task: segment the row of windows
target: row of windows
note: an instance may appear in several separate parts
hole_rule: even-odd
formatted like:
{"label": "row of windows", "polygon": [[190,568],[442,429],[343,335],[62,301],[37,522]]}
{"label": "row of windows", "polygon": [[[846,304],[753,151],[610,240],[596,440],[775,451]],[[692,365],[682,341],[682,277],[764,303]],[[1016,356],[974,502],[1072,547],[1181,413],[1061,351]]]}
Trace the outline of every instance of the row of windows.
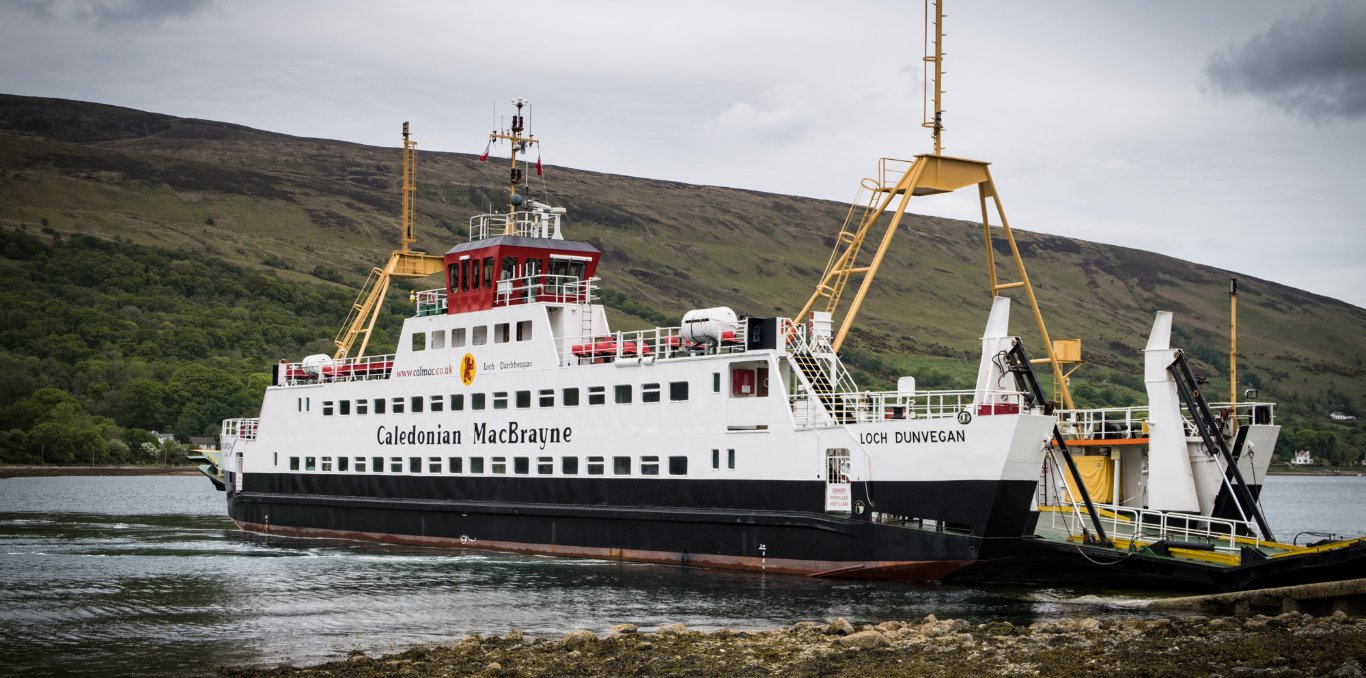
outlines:
{"label": "row of windows", "polygon": [[[549,408],[556,406],[557,392],[553,389],[498,391],[491,394],[484,393],[439,395],[328,401],[321,402],[323,416],[346,415],[386,414],[386,410],[398,415],[407,411],[418,413],[425,411],[442,412],[448,408],[452,411],[480,410],[490,409],[501,410],[510,408],[525,409],[533,407]],[[641,384],[639,391],[640,403],[661,403],[663,391],[662,383]],[[680,402],[689,400],[689,381],[677,381],[668,383],[668,397],[670,402]],[[620,404],[631,404],[635,396],[635,386],[628,384],[614,385],[612,391],[613,402]],[[569,387],[558,392],[560,406],[575,407],[580,405],[581,388]],[[606,386],[589,386],[587,390],[587,405],[605,405],[607,398]]]}
{"label": "row of windows", "polygon": [[[580,258],[570,259],[552,256],[549,261],[536,257],[521,258],[506,256],[501,259],[499,280],[539,276],[544,271],[554,278],[568,278],[583,279],[586,275],[587,261]],[[487,256],[482,258],[465,258],[448,266],[448,278],[453,294],[494,286],[494,257]]]}
{"label": "row of windows", "polygon": [[493,343],[506,343],[528,341],[532,338],[532,320],[525,320],[514,323],[497,323],[491,326],[484,325],[471,328],[457,328],[449,330],[436,330],[429,333],[417,332],[411,335],[411,351],[422,351],[430,348],[434,350],[446,348],[449,336],[449,347],[458,348],[466,346],[468,340],[469,345],[478,346],[488,344],[491,328]]}
{"label": "row of windows", "polygon": [[[508,456],[481,457],[400,457],[292,456],[289,460],[289,470],[294,471],[304,471],[372,473],[385,473],[387,468],[389,473],[440,474],[507,475],[509,471]],[[628,476],[638,469],[638,476],[661,476],[661,456],[643,456],[638,459],[628,456],[612,456],[610,460],[612,475]],[[609,458],[603,456],[590,456],[582,459],[585,474],[591,476],[605,476]],[[676,476],[687,475],[689,459],[685,456],[669,456],[664,464],[668,474]],[[571,476],[580,475],[581,458],[574,456],[559,457],[559,475]],[[511,474],[516,475],[532,475],[532,457],[511,457]],[[555,475],[555,458],[548,456],[535,457],[535,475]],[[713,450],[713,468],[719,468],[719,450]],[[734,450],[729,450],[729,469],[734,469]]]}

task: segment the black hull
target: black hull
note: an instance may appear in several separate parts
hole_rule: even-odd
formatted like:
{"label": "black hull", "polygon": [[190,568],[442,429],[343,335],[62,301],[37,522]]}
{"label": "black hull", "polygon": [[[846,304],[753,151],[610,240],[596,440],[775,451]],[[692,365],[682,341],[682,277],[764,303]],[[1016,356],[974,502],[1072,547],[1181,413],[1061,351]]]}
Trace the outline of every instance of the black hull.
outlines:
{"label": "black hull", "polygon": [[[1014,555],[1025,525],[1011,516],[1025,516],[1034,483],[967,481],[948,483],[878,483],[873,492],[880,510],[919,517],[954,516],[943,530],[870,522],[871,513],[844,518],[809,509],[823,506],[823,482],[572,479],[538,482],[512,478],[472,478],[450,479],[392,476],[249,475],[243,492],[229,492],[229,514],[242,529],[292,536],[345,538],[446,547],[599,558],[821,576],[873,577],[920,581],[938,580],[976,561]],[[589,497],[605,492],[615,495],[615,503],[547,502],[546,497]],[[868,487],[857,487],[855,497],[867,502]],[[480,496],[480,500],[439,498],[435,496]]]}
{"label": "black hull", "polygon": [[1141,552],[1129,553],[1105,547],[1064,543],[1037,538],[1022,539],[1018,556],[991,562],[978,562],[951,577],[957,581],[1032,584],[1057,584],[1196,591],[1218,593],[1337,581],[1359,578],[1366,569],[1366,541],[1358,541],[1344,548],[1258,560],[1237,566],[1222,566],[1156,556]]}

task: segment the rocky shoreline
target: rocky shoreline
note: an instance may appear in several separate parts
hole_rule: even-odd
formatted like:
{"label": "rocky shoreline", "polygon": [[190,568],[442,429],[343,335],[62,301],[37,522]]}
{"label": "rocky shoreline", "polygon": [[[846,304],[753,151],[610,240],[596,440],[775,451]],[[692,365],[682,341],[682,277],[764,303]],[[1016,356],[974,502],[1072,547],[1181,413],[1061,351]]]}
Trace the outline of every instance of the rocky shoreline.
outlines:
{"label": "rocky shoreline", "polygon": [[156,476],[199,475],[197,468],[193,466],[72,466],[44,465],[17,466],[2,465],[0,469],[0,478],[79,476]]}
{"label": "rocky shoreline", "polygon": [[450,645],[422,647],[376,658],[357,651],[342,660],[311,667],[220,668],[222,676],[325,676],[348,677],[397,676],[765,676],[803,677],[848,676],[861,678],[895,676],[1152,676],[1207,675],[1330,676],[1337,678],[1366,676],[1366,620],[1337,612],[1325,618],[1290,612],[1273,617],[1259,615],[1248,618],[1191,616],[1151,619],[1068,618],[1021,627],[1005,621],[974,625],[962,620],[938,620],[932,615],[918,622],[891,621],[858,627],[841,618],[828,622],[806,621],[772,631],[693,631],[674,623],[643,633],[632,624],[620,624],[602,636],[586,630],[571,631],[558,638],[531,638],[514,629],[503,637],[470,636]]}

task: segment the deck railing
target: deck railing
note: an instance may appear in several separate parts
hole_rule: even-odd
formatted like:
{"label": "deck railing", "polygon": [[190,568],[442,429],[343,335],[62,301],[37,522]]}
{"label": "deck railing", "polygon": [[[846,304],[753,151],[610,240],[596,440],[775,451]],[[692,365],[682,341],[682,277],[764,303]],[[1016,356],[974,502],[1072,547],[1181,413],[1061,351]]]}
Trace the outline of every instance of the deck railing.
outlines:
{"label": "deck railing", "polygon": [[[1118,407],[1055,411],[1061,432],[1067,439],[1092,440],[1111,440],[1144,438],[1148,436],[1147,423],[1150,413],[1148,407]],[[1275,424],[1274,403],[1254,402],[1241,402],[1231,409],[1229,403],[1210,403],[1209,408],[1218,416],[1225,413],[1234,415],[1241,426],[1253,424]],[[1183,407],[1182,414],[1188,433],[1193,436],[1195,429],[1189,414]]]}
{"label": "deck railing", "polygon": [[795,394],[788,397],[796,426],[801,429],[893,420],[956,418],[966,412],[971,416],[986,416],[998,414],[1016,414],[1026,409],[1026,394],[1012,391],[988,391],[980,402],[974,390],[942,390],[911,393],[894,391],[880,392],[838,392],[822,395],[810,393]]}
{"label": "deck railing", "polygon": [[260,422],[260,418],[236,418],[223,420],[221,424],[219,450],[228,450],[237,439],[252,440],[256,439]]}
{"label": "deck railing", "polygon": [[[1243,545],[1260,546],[1261,542],[1253,524],[1245,521],[1127,507],[1110,504],[1094,504],[1109,538],[1132,543],[1136,549],[1162,541],[1205,545],[1217,552],[1239,554]],[[1050,526],[1071,535],[1079,535],[1093,527],[1089,517],[1070,503],[1057,506],[1039,507],[1050,516]]]}
{"label": "deck railing", "polygon": [[661,327],[645,330],[622,332],[593,336],[565,337],[561,340],[558,349],[561,365],[570,366],[617,362],[624,360],[639,360],[658,361],[747,352],[747,335],[744,323],[737,323],[734,328],[726,331],[716,340],[700,341],[688,339],[683,335],[681,327]]}
{"label": "deck railing", "polygon": [[277,366],[276,383],[282,386],[291,386],[324,382],[361,381],[386,378],[391,374],[395,358],[394,354],[386,354],[337,359],[319,355],[316,360],[310,359],[298,363],[282,361]]}
{"label": "deck railing", "polygon": [[[511,220],[511,235],[533,238],[550,239],[560,239],[561,214],[536,210],[526,210],[515,213]],[[470,218],[470,242],[508,234],[509,214],[482,214]]]}

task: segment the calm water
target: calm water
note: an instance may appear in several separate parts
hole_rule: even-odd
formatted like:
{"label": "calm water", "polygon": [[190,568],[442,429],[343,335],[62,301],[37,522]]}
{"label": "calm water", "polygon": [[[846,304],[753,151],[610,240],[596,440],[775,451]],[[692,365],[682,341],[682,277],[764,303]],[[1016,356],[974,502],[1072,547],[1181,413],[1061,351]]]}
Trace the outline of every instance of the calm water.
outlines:
{"label": "calm water", "polygon": [[[237,532],[224,516],[224,497],[199,477],[62,477],[0,479],[0,666],[5,674],[177,674],[209,672],[217,665],[316,663],[359,649],[371,653],[399,650],[418,643],[452,641],[468,633],[501,634],[514,626],[532,634],[556,636],[571,628],[603,629],[626,620],[647,627],[673,621],[700,628],[763,628],[842,615],[856,622],[936,616],[1023,622],[1073,615],[1132,616],[1132,604],[1148,593],[843,582],[592,561],[430,550],[346,542],[269,538]],[[1264,492],[1270,521],[1284,539],[1309,528],[1359,534],[1366,526],[1366,478],[1271,477]]]}

